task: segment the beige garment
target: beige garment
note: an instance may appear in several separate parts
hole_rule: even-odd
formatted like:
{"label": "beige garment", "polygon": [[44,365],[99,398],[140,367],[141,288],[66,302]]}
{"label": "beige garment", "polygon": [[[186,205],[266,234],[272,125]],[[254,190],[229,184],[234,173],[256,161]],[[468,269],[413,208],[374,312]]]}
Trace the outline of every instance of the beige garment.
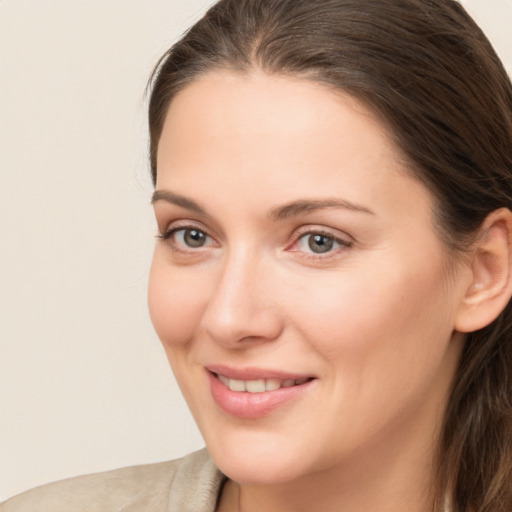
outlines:
{"label": "beige garment", "polygon": [[225,478],[216,467],[205,449],[174,461],[130,467],[68,479],[39,487],[16,496],[0,505],[0,512],[214,512],[218,496]]}

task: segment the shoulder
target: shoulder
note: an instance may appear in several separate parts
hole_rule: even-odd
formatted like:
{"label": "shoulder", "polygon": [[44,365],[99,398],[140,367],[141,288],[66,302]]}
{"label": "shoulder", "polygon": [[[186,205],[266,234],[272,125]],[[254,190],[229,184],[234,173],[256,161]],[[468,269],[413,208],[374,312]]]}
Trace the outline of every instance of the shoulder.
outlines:
{"label": "shoulder", "polygon": [[224,477],[215,466],[205,449],[177,460],[153,464],[129,467],[105,472],[77,477],[38,487],[14,497],[0,505],[0,512],[85,512],[134,512],[138,511],[165,512],[172,510],[203,512],[213,512]]}

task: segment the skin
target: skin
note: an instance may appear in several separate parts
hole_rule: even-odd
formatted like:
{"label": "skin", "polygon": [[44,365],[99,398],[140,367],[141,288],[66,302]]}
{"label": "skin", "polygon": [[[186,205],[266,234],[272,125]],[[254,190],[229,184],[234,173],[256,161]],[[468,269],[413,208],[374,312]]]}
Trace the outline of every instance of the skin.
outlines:
{"label": "skin", "polygon": [[[247,76],[224,71],[207,74],[181,91],[171,103],[159,144],[154,208],[160,235],[177,229],[172,236],[157,241],[150,275],[149,302],[151,317],[182,390],[216,464],[229,477],[218,511],[241,510],[349,512],[428,511],[435,443],[446,400],[465,338],[455,328],[473,275],[467,264],[455,263],[433,227],[433,199],[429,191],[407,171],[383,124],[356,99],[304,80],[267,75],[257,71]],[[220,363],[238,368],[261,367],[316,376],[307,392],[260,419],[240,419],[225,413],[214,402],[204,366]],[[360,207],[361,211],[341,206],[291,212],[278,220],[269,215],[279,206],[300,200],[341,200]],[[308,244],[312,233],[320,232],[338,240],[330,251],[316,255]],[[186,228],[198,229],[207,235],[201,247],[187,246]],[[168,192],[189,198],[201,211],[185,202],[161,197]]]}

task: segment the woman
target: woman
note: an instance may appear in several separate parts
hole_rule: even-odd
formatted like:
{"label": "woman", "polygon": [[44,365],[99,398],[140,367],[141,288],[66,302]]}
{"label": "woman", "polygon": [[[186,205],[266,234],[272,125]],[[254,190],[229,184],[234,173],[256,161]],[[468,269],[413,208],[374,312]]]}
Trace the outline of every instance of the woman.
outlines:
{"label": "woman", "polygon": [[149,310],[174,372],[209,449],[173,462],[125,469],[54,484],[6,502],[0,510],[88,510],[301,511],[406,511],[509,512],[512,508],[511,334],[510,325],[512,212],[512,86],[486,38],[457,2],[448,0],[220,0],[161,60],[152,81],[149,115],[155,212],[159,231],[149,285]]}

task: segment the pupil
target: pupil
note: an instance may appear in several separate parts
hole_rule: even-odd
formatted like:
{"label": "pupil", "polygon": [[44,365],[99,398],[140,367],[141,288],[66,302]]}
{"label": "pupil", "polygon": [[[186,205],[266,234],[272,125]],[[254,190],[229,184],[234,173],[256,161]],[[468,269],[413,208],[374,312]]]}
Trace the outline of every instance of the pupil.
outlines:
{"label": "pupil", "polygon": [[198,230],[187,230],[185,234],[185,241],[188,246],[193,247],[200,247],[204,245],[205,241],[205,234]]}
{"label": "pupil", "polygon": [[309,242],[309,246],[312,251],[316,253],[323,253],[327,252],[332,249],[334,243],[332,238],[322,235],[317,235],[310,236]]}

